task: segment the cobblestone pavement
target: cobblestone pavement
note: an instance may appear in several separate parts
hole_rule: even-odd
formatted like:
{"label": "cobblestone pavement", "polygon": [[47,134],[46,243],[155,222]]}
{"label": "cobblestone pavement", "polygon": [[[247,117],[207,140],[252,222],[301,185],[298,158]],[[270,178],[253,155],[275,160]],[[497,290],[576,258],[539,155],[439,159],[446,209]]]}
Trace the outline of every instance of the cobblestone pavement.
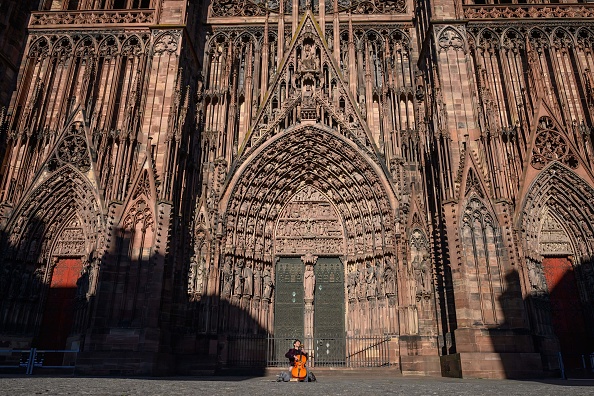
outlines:
{"label": "cobblestone pavement", "polygon": [[556,395],[566,396],[575,395],[594,395],[594,381],[536,380],[532,381],[494,380],[472,380],[466,379],[402,377],[380,378],[375,376],[348,375],[318,376],[318,383],[276,383],[274,377],[193,377],[157,378],[72,377],[22,376],[0,376],[0,395],[179,395],[286,395],[306,395],[310,396],[327,395],[469,395]]}

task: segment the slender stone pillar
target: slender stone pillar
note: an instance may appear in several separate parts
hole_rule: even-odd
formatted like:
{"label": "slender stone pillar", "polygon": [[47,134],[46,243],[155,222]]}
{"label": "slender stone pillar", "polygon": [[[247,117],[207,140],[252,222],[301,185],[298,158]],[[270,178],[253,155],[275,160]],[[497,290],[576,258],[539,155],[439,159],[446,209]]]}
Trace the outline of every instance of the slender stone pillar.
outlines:
{"label": "slender stone pillar", "polygon": [[319,258],[308,253],[306,255],[301,257],[301,259],[305,266],[304,279],[303,283],[304,285],[304,301],[305,305],[304,312],[304,335],[305,339],[304,342],[308,355],[312,357],[313,347],[314,325],[314,299],[316,283],[316,279],[314,269],[317,259]]}

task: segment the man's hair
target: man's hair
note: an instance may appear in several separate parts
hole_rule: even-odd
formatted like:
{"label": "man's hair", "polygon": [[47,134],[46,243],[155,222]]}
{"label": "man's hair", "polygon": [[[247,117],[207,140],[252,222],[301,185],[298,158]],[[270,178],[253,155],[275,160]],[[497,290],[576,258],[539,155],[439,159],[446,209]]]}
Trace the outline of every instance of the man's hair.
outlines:
{"label": "man's hair", "polygon": [[295,339],[293,343],[294,346],[297,342],[301,343],[302,342],[298,339]]}

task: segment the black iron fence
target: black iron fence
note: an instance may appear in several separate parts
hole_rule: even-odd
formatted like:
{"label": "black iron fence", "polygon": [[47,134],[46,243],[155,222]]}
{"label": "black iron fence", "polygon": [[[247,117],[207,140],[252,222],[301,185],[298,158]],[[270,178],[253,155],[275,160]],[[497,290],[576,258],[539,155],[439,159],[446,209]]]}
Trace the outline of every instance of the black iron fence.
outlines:
{"label": "black iron fence", "polygon": [[32,375],[35,369],[59,369],[74,370],[76,364],[76,360],[79,350],[43,350],[35,348],[29,349],[0,349],[0,369],[21,371],[22,370],[28,375]]}
{"label": "black iron fence", "polygon": [[[313,367],[346,367],[350,368],[381,367],[390,365],[390,350],[389,345],[390,337],[382,336],[370,337],[339,337],[307,338],[303,339],[304,350],[308,355],[308,366]],[[294,338],[275,337],[255,335],[236,335],[227,337],[227,359],[223,363],[230,367],[288,367],[288,361],[284,354],[293,346]]]}
{"label": "black iron fence", "polygon": [[561,375],[563,379],[572,378],[577,379],[575,378],[594,379],[594,353],[584,354],[568,354],[559,352],[558,356],[559,358],[559,364],[561,371]]}

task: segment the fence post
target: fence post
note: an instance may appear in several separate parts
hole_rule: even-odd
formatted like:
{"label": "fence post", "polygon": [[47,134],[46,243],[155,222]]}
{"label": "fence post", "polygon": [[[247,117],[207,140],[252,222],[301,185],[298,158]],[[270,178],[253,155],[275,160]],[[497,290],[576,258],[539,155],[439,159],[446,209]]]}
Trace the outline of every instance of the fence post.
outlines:
{"label": "fence post", "polygon": [[562,357],[562,353],[560,352],[558,352],[559,366],[560,366],[561,374],[561,378],[565,380],[567,379],[565,373],[565,371]]}
{"label": "fence post", "polygon": [[29,358],[27,364],[26,376],[27,375],[31,375],[33,374],[33,370],[36,354],[36,348],[31,348],[29,354]]}

